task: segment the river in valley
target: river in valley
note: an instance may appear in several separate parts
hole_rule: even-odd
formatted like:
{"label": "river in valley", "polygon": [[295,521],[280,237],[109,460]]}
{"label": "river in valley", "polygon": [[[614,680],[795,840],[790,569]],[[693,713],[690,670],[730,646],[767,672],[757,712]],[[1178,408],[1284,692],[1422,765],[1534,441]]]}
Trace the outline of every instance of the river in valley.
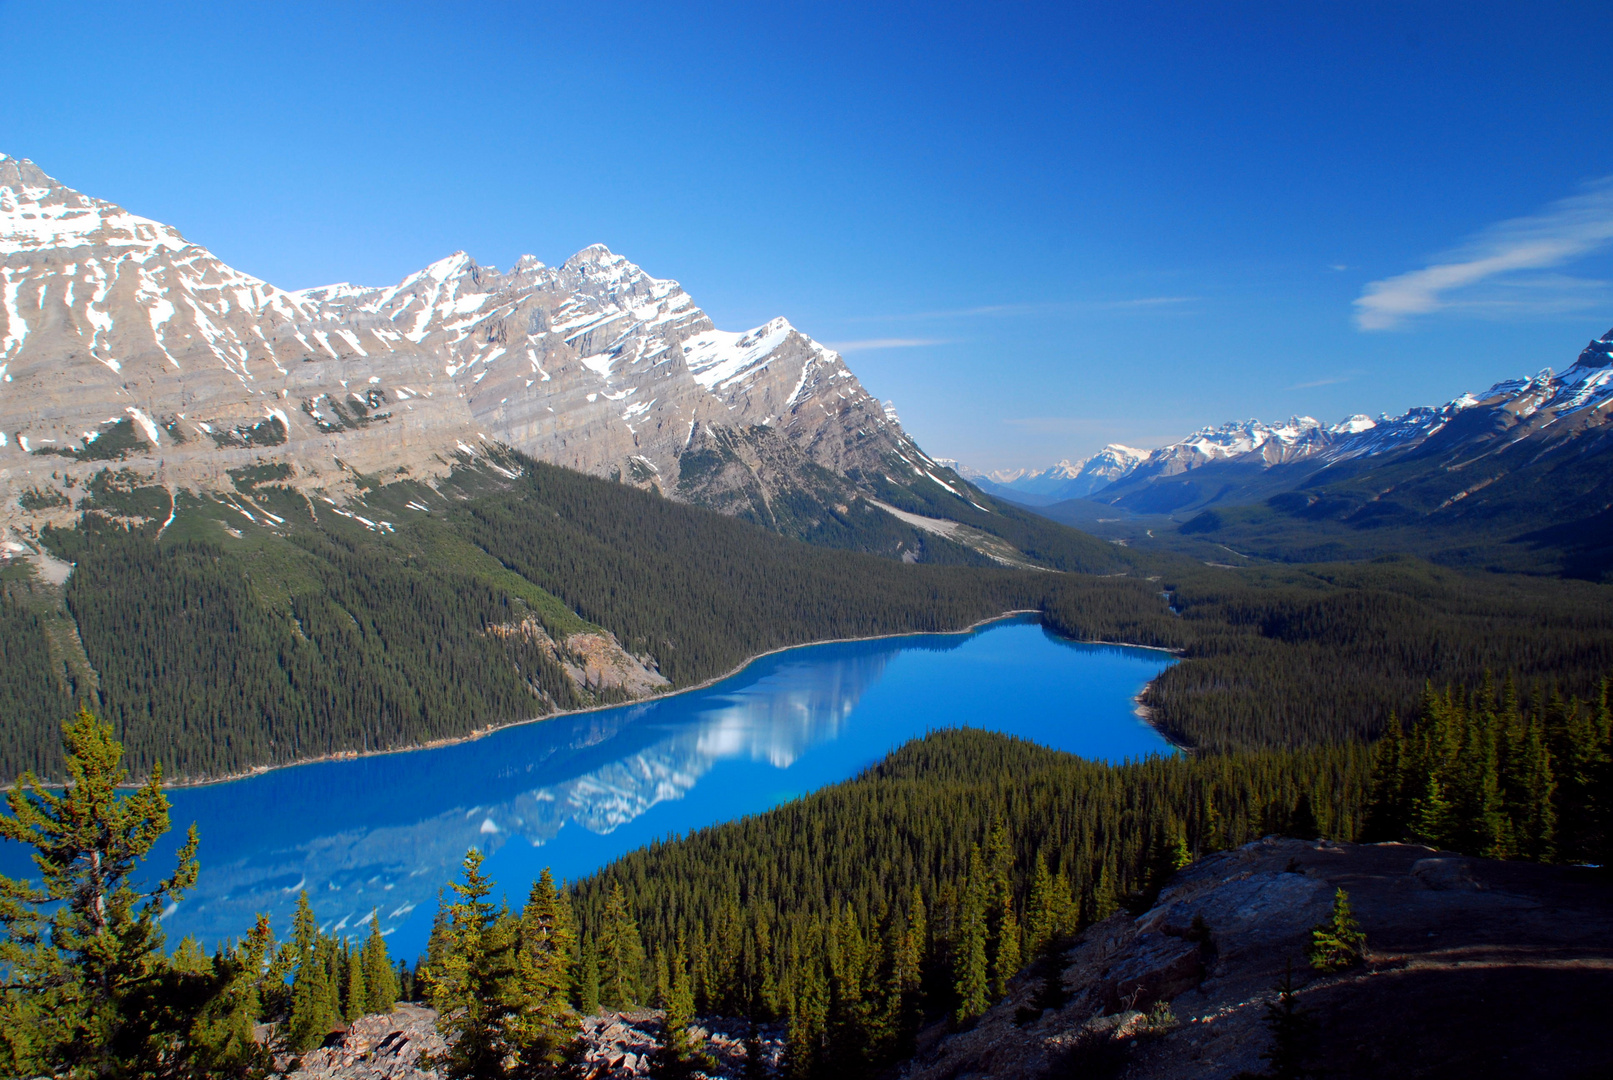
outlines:
{"label": "river in valley", "polygon": [[[641,845],[756,812],[856,774],[900,744],[934,729],[967,726],[1001,732],[1109,762],[1172,751],[1134,712],[1134,695],[1173,661],[1163,651],[1070,642],[1044,629],[1036,616],[1016,616],[961,634],[909,636],[807,646],[769,655],[710,687],[646,702],[514,726],[476,740],[437,748],[289,767],[237,781],[171,791],[173,830],[154,856],[157,872],[169,871],[176,840],[193,820],[200,831],[201,884],[163,919],[171,944],[192,933],[206,945],[246,932],[258,911],[273,915],[277,933],[287,933],[296,893],[305,888],[327,933],[362,935],[377,912],[393,955],[413,959],[424,947],[437,897],[472,844],[488,854],[484,868],[517,907],[545,865],[560,879],[574,879]],[[9,875],[28,873],[20,851],[7,845],[0,862]]]}

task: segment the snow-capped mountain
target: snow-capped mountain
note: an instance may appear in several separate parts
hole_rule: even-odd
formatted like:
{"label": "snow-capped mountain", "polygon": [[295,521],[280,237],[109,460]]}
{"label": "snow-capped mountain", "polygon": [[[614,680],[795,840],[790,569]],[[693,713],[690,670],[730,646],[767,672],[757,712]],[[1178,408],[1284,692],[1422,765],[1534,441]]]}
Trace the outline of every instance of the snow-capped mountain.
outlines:
{"label": "snow-capped mountain", "polygon": [[914,477],[936,468],[837,355],[779,318],[747,332],[720,331],[675,281],[658,279],[598,244],[551,268],[528,255],[503,272],[456,253],[388,287],[333,286],[288,292],[232,268],[172,228],[68,188],[29,162],[0,155],[0,527],[71,519],[76,489],[114,460],[172,491],[228,489],[230,470],[269,460],[290,466],[289,484],[340,502],[366,477],[430,479],[503,443],[534,457],[728,509],[759,504],[805,475]]}
{"label": "snow-capped mountain", "polygon": [[1127,475],[1149,456],[1150,451],[1137,449],[1118,444],[1109,444],[1096,454],[1074,461],[1066,459],[1042,470],[1012,469],[981,472],[955,462],[951,466],[962,476],[989,493],[1029,505],[1044,505],[1067,499],[1084,497]]}
{"label": "snow-capped mountain", "polygon": [[[1549,426],[1552,436],[1607,426],[1613,401],[1613,330],[1586,346],[1573,365],[1559,375],[1548,369],[1531,378],[1500,382],[1480,394],[1465,393],[1438,407],[1415,407],[1397,416],[1350,416],[1330,426],[1305,415],[1274,424],[1249,419],[1201,429],[1181,440],[1150,451],[1112,445],[1092,457],[1039,470],[1013,469],[986,473],[955,463],[958,473],[990,493],[1033,506],[1047,506],[1063,500],[1087,498],[1142,512],[1174,512],[1215,502],[1234,503],[1271,494],[1274,485],[1291,486],[1307,480],[1322,470],[1377,463],[1423,446],[1443,433],[1448,440],[1481,439],[1505,430],[1511,443],[1544,434]],[[1451,433],[1459,419],[1469,432],[1458,438]]]}
{"label": "snow-capped mountain", "polygon": [[1415,453],[1440,453],[1445,471],[1461,471],[1479,459],[1535,439],[1543,451],[1560,440],[1590,434],[1601,440],[1613,434],[1613,330],[1586,346],[1573,365],[1559,375],[1548,368],[1531,378],[1503,381],[1478,394],[1465,393],[1438,407],[1416,407],[1398,416],[1353,416],[1329,427],[1305,416],[1274,426],[1248,421],[1200,431],[1182,441],[1156,450],[1127,476],[1090,496],[1096,500],[1146,512],[1174,512],[1215,502],[1231,504],[1269,496],[1276,486],[1314,485],[1363,468],[1377,468]]}

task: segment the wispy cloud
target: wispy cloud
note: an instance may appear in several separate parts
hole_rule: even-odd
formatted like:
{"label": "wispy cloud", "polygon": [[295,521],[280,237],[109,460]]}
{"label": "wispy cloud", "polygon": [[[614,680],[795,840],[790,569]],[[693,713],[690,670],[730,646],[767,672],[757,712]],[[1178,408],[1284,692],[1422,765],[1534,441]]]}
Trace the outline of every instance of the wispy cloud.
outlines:
{"label": "wispy cloud", "polygon": [[877,338],[861,340],[833,342],[826,343],[828,347],[842,353],[880,349],[905,348],[940,345],[950,343],[945,339],[911,338]]}
{"label": "wispy cloud", "polygon": [[1308,389],[1340,384],[1348,382],[1355,378],[1354,374],[1347,373],[1334,376],[1326,377],[1311,381],[1304,382],[1283,388],[1286,391]]}
{"label": "wispy cloud", "polygon": [[847,317],[847,322],[890,322],[915,320],[984,317],[1006,318],[1042,315],[1073,315],[1148,309],[1191,303],[1200,298],[1191,296],[1152,296],[1132,298],[987,305],[964,308]]}
{"label": "wispy cloud", "polygon": [[[1572,310],[1593,304],[1606,295],[1601,283],[1538,274],[1613,243],[1613,176],[1586,184],[1579,194],[1554,202],[1537,215],[1507,220],[1487,228],[1425,268],[1368,284],[1355,302],[1357,327],[1368,331],[1397,329],[1413,318],[1448,309],[1490,316]],[[1471,291],[1488,284],[1488,292]]]}

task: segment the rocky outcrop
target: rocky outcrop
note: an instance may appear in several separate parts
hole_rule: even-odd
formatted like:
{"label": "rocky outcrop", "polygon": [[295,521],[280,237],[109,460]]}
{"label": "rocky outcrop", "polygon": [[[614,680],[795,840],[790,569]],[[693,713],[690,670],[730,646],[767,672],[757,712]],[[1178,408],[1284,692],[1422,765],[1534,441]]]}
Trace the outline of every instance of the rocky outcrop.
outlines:
{"label": "rocky outcrop", "polygon": [[365,1016],[329,1038],[322,1047],[298,1055],[286,1053],[275,1055],[276,1071],[311,1080],[437,1080],[439,1074],[431,1064],[447,1051],[447,1044],[435,1030],[436,1011],[417,1004],[399,1003],[390,1014]]}
{"label": "rocky outcrop", "polygon": [[[279,1054],[276,1058],[276,1070],[307,1080],[439,1080],[441,1073],[433,1064],[442,1060],[449,1047],[435,1029],[436,1012],[419,1004],[400,1003],[390,1014],[363,1017],[344,1030],[333,1034],[323,1047],[299,1055]],[[637,1010],[626,1012],[609,1012],[583,1018],[579,1027],[581,1075],[589,1080],[633,1080],[650,1077],[652,1055],[664,1039],[663,1014],[658,1010]],[[744,1072],[747,1054],[745,1021],[706,1020],[691,1029],[716,1067],[703,1073],[712,1080],[737,1080]],[[778,1024],[760,1027],[757,1032],[766,1067],[776,1072],[781,1064],[785,1033]]]}
{"label": "rocky outcrop", "polygon": [[[1593,1077],[1613,1073],[1613,1050],[1600,1032],[1613,999],[1613,882],[1594,871],[1464,858],[1411,845],[1356,845],[1271,838],[1197,862],[1181,873],[1140,918],[1121,914],[1090,927],[1063,959],[1064,1006],[1037,1012],[1033,1003],[1041,987],[1027,975],[971,1030],[953,1035],[931,1032],[930,1046],[903,1071],[910,1078],[1090,1076],[1159,1080],[1228,1078],[1264,1070],[1269,1037],[1263,1018],[1276,986],[1291,966],[1300,1003],[1317,1021],[1314,1065],[1330,1077]],[[1368,963],[1352,971],[1323,977],[1304,961],[1309,928],[1326,917],[1337,887],[1346,888],[1368,940]]]}
{"label": "rocky outcrop", "polygon": [[661,674],[653,657],[634,656],[622,647],[614,635],[598,628],[573,632],[557,644],[537,619],[528,618],[517,623],[499,624],[487,627],[487,633],[493,637],[522,639],[536,644],[560,664],[570,679],[579,689],[597,694],[606,691],[634,698],[647,696],[670,687],[670,680]]}

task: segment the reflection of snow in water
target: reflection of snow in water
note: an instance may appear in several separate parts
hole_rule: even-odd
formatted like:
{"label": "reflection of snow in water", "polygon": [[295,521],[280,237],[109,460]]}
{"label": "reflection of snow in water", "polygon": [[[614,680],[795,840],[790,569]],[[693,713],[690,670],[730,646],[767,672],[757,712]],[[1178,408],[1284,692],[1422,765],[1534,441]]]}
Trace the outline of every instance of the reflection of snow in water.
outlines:
{"label": "reflection of snow in water", "polygon": [[871,671],[848,687],[845,679],[833,679],[832,684],[769,694],[764,685],[728,697],[723,707],[704,712],[695,724],[645,750],[562,783],[537,789],[517,797],[505,810],[522,835],[538,846],[555,835],[570,820],[597,834],[607,834],[664,801],[682,798],[718,760],[747,759],[787,769],[809,747],[835,738],[865,685],[878,675]]}
{"label": "reflection of snow in water", "polygon": [[[783,664],[756,682],[706,699],[711,705],[687,720],[664,720],[654,703],[551,721],[519,733],[559,736],[551,746],[530,745],[531,761],[501,761],[506,776],[541,768],[545,774],[565,773],[568,757],[581,772],[522,791],[503,801],[448,808],[407,824],[334,830],[276,851],[256,850],[237,861],[206,865],[199,887],[168,922],[170,935],[192,933],[209,942],[249,927],[255,912],[269,912],[279,926],[288,919],[298,891],[306,887],[327,932],[353,932],[377,912],[384,933],[390,933],[420,905],[434,904],[438,889],[452,877],[469,846],[491,853],[516,836],[537,847],[554,838],[568,822],[603,836],[646,813],[658,804],[683,798],[718,761],[742,759],[786,769],[811,747],[835,738],[865,690],[879,678],[895,649],[825,663],[823,658]],[[467,774],[443,782],[471,793],[486,778]],[[636,749],[608,760],[612,742]],[[317,819],[314,808],[296,808]]]}

